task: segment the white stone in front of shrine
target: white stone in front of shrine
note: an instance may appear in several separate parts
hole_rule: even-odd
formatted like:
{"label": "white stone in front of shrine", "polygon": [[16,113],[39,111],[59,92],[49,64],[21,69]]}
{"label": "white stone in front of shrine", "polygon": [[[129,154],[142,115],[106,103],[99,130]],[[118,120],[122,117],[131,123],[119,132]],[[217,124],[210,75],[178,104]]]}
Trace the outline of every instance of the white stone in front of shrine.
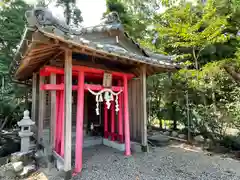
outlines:
{"label": "white stone in front of shrine", "polygon": [[33,132],[31,132],[31,126],[35,124],[36,123],[32,121],[29,116],[29,111],[27,110],[24,111],[24,116],[22,120],[17,123],[18,125],[21,129],[19,133],[18,133],[21,139],[21,152],[28,152],[30,149],[30,138],[33,134]]}

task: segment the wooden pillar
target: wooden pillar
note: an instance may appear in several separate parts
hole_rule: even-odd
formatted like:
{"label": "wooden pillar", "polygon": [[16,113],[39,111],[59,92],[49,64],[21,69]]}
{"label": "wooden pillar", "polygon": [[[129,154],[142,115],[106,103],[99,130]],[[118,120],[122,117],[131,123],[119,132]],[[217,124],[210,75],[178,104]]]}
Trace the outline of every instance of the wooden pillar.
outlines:
{"label": "wooden pillar", "polygon": [[81,172],[82,168],[82,157],[83,139],[83,128],[84,110],[84,72],[79,72],[78,79],[78,86],[77,105],[77,109],[76,128],[76,137],[75,156],[75,173],[77,173]]}
{"label": "wooden pillar", "polygon": [[39,79],[37,73],[33,73],[32,82],[32,102],[31,113],[31,117],[32,119],[35,123],[33,130],[35,134],[35,138],[37,137],[38,133],[38,129],[35,127],[38,127],[38,123],[39,109]]}
{"label": "wooden pillar", "polygon": [[106,138],[107,140],[108,136],[108,111],[106,102],[104,102],[104,138]]}
{"label": "wooden pillar", "polygon": [[[53,90],[49,93],[51,93],[51,109],[50,126],[50,144],[51,148],[50,155],[52,155],[52,150],[53,152],[55,146],[55,142],[56,136],[55,138],[56,124],[56,109],[57,111],[56,106],[56,92],[57,91]],[[50,84],[56,84],[56,74],[54,74],[52,73],[50,77]]]}
{"label": "wooden pillar", "polygon": [[147,86],[146,79],[146,65],[143,65],[141,69],[141,79],[142,83],[141,81],[142,89],[142,120],[141,124],[142,128],[141,126],[142,132],[142,149],[145,153],[146,152],[148,151],[147,136],[147,95],[146,90]]}
{"label": "wooden pillar", "polygon": [[38,84],[37,79],[37,74],[35,73],[33,73],[32,82],[32,100],[31,115],[31,119],[36,122],[37,118],[37,112],[36,114],[37,108],[37,82]]}
{"label": "wooden pillar", "polygon": [[115,141],[115,106],[114,99],[111,104],[111,141]]}
{"label": "wooden pillar", "polygon": [[60,92],[60,103],[61,107],[60,112],[60,124],[61,124],[59,129],[60,129],[60,154],[63,158],[64,157],[65,147],[65,141],[64,139],[65,135],[64,131],[65,133],[65,96],[64,92],[65,92],[64,90]]}
{"label": "wooden pillar", "polygon": [[57,92],[56,93],[56,109],[57,113],[56,114],[55,129],[55,150],[59,155],[60,153],[60,141],[61,143],[60,136],[60,125],[61,127],[60,122],[61,117],[60,113],[61,115],[60,111],[61,113],[60,108],[61,108],[60,106],[60,102],[61,98],[60,95],[60,91],[59,91]]}
{"label": "wooden pillar", "polygon": [[84,124],[87,124],[88,122],[88,96],[87,92],[84,96]]}
{"label": "wooden pillar", "polygon": [[41,85],[44,84],[45,78],[46,77],[40,76],[39,83],[39,113],[38,117],[39,115],[38,122],[38,134],[37,136],[38,144],[42,144],[43,142],[43,125],[45,116],[46,108],[45,109],[46,105],[46,92],[44,90],[40,90]]}
{"label": "wooden pillar", "polygon": [[125,154],[126,156],[130,156],[131,155],[130,146],[130,136],[129,119],[129,112],[128,95],[128,80],[126,74],[123,78],[124,90],[124,123],[125,139]]}
{"label": "wooden pillar", "polygon": [[71,168],[72,148],[72,51],[68,49],[66,49],[65,52],[65,63],[64,67],[65,80],[64,82],[65,86],[64,91],[65,89],[65,95],[64,99],[65,105],[65,111],[64,116],[65,114],[64,123],[64,163],[65,179],[70,179],[71,177]]}
{"label": "wooden pillar", "polygon": [[[123,96],[121,92],[119,95],[119,105],[118,120],[118,131],[119,139],[120,143],[123,143],[123,102],[122,104],[123,100],[122,102]],[[122,85],[120,80],[118,83],[118,86],[121,86]]]}

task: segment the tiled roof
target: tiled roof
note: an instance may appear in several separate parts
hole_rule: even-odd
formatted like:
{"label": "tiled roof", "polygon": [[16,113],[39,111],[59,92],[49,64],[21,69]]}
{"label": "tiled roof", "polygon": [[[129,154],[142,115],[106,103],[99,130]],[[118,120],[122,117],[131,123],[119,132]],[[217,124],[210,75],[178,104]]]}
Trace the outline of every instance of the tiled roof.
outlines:
{"label": "tiled roof", "polygon": [[[35,31],[37,30],[44,33],[49,34],[49,33],[57,37],[60,37],[65,39],[69,42],[76,44],[87,46],[96,50],[100,50],[115,55],[132,59],[137,61],[155,66],[160,66],[172,69],[178,66],[172,62],[172,57],[163,55],[149,52],[140,47],[141,46],[125,33],[124,29],[116,12],[108,13],[99,25],[91,27],[81,27],[77,29],[72,28],[62,21],[54,17],[51,12],[47,9],[38,7],[30,11],[26,11],[27,26],[30,31]],[[112,30],[117,30],[121,32],[142,52],[142,55],[136,54],[118,46],[110,44],[96,42],[86,39],[85,36],[87,34],[97,32],[107,32]],[[15,61],[13,66],[21,64],[19,62],[21,59],[21,51],[23,48],[21,47],[25,38],[23,36],[23,39],[19,49],[16,55]],[[13,69],[18,69],[15,66]]]}

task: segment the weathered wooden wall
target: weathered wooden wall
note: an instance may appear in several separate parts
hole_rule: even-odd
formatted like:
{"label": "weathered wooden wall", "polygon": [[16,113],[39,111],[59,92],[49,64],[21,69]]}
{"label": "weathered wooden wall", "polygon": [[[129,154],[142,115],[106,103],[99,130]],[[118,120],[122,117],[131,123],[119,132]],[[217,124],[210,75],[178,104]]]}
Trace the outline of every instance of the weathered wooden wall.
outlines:
{"label": "weathered wooden wall", "polygon": [[129,110],[130,130],[130,134],[131,140],[141,141],[142,132],[143,114],[143,105],[142,86],[142,82],[140,77],[129,81],[128,87],[129,93]]}
{"label": "weathered wooden wall", "polygon": [[[51,103],[50,92],[48,91],[46,91],[46,98],[47,100],[45,108],[46,113],[45,116],[44,121],[44,125],[43,129],[48,129],[50,127],[50,123],[51,109]],[[76,114],[77,106],[76,102],[78,101],[76,101],[77,95],[76,97],[77,93],[75,90],[73,93],[73,97],[72,112],[72,125],[75,126],[76,124]]]}

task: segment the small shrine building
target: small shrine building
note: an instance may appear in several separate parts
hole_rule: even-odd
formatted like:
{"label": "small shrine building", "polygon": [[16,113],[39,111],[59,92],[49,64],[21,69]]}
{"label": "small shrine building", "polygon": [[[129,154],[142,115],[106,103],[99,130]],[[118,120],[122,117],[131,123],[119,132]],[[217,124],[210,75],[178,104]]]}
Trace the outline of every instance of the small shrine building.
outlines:
{"label": "small shrine building", "polygon": [[[39,144],[49,149],[52,154],[62,158],[65,174],[70,176],[73,169],[76,174],[82,170],[82,155],[84,140],[89,136],[102,136],[103,140],[105,144],[122,145],[124,151],[126,156],[131,156],[131,140],[141,142],[143,150],[147,151],[147,116],[146,93],[146,78],[156,73],[176,71],[177,66],[171,62],[171,57],[146,51],[142,48],[124,32],[124,28],[119,19],[117,13],[113,12],[105,16],[100,24],[93,27],[84,27],[77,29],[72,28],[53,16],[51,12],[44,8],[36,8],[26,13],[27,24],[15,57],[12,63],[10,70],[16,80],[21,81],[31,81],[32,85],[32,109],[31,116],[32,120],[36,122],[37,128],[37,140]],[[75,148],[75,165],[72,167],[72,152]],[[49,139],[45,140],[44,129],[48,129]]]}

